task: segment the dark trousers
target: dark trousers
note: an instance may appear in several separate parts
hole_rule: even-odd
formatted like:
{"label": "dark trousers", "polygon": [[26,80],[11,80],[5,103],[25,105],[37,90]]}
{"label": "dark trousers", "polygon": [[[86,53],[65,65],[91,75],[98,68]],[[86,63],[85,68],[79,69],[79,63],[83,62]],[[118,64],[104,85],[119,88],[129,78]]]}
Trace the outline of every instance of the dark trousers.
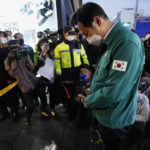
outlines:
{"label": "dark trousers", "polygon": [[[49,96],[50,108],[53,109],[54,109],[55,105],[56,101],[55,103],[56,95],[55,97],[56,93],[54,93],[59,91],[56,91],[56,90],[53,84],[48,84],[42,83],[43,92],[42,91],[43,95],[40,96],[38,92],[37,94],[39,97],[45,97],[45,96],[47,95],[43,93],[45,92],[46,91],[46,87],[48,87]],[[47,105],[47,104],[47,102],[45,102],[45,98],[44,99],[43,101],[43,98],[42,98],[41,102],[41,104],[42,102],[44,106],[45,105]],[[46,104],[44,104],[44,103],[46,103]]]}
{"label": "dark trousers", "polygon": [[32,90],[26,93],[23,93],[23,94],[25,101],[26,106],[25,109],[25,117],[30,118],[31,118],[33,112],[34,106],[33,92]]}
{"label": "dark trousers", "polygon": [[18,113],[18,101],[19,103],[18,98],[16,92],[16,88],[14,88],[8,92],[1,97],[0,98],[0,108],[3,115],[6,116],[8,115],[8,112],[7,107],[10,107],[11,108],[11,112],[14,113]]}
{"label": "dark trousers", "polygon": [[37,95],[39,97],[40,97],[41,102],[41,106],[40,110],[42,111],[46,111],[47,103],[47,98],[45,93],[45,89],[41,81],[39,79],[39,81],[36,86],[35,89],[28,91],[30,92],[24,93],[23,94],[25,100],[26,106],[25,112],[25,116],[30,118],[32,115],[35,104],[34,97],[35,99],[35,95]]}
{"label": "dark trousers", "polygon": [[46,111],[47,103],[47,99],[45,91],[45,85],[41,82],[43,81],[39,80],[38,83],[33,91],[34,97],[35,99],[35,95],[39,97],[41,101],[41,111]]}
{"label": "dark trousers", "polygon": [[57,100],[56,101],[56,96],[58,93],[56,92],[58,92],[55,86],[55,82],[54,84],[49,84],[48,87],[49,94],[50,106],[51,109],[55,109],[55,105]]}
{"label": "dark trousers", "polygon": [[69,120],[74,120],[76,115],[77,104],[74,102],[75,92],[75,87],[76,87],[75,83],[70,83],[72,84],[65,84],[64,87],[64,89],[65,87],[68,92],[70,96],[70,98],[67,97],[67,94],[65,90],[64,91],[66,95],[66,97],[65,102],[69,117]]}
{"label": "dark trousers", "polygon": [[145,131],[146,123],[145,122],[137,121],[133,124],[132,130],[130,134],[130,136],[128,142],[128,146],[129,144],[132,148],[133,146],[133,149],[138,149],[141,145],[142,147],[143,138],[144,140]]}
{"label": "dark trousers", "polygon": [[59,95],[60,95],[60,90],[58,88],[58,83],[55,79],[54,83],[49,83],[51,82],[47,79],[43,77],[41,77],[42,85],[44,90],[43,91],[47,90],[46,89],[47,86],[48,88],[49,96],[50,108],[54,110],[55,106],[55,104],[59,101],[57,100]]}
{"label": "dark trousers", "polygon": [[16,89],[18,97],[19,98],[21,99],[23,105],[23,109],[26,105],[26,102],[24,98],[23,94],[20,89],[19,86],[16,86]]}
{"label": "dark trousers", "polygon": [[106,127],[102,126],[104,125],[99,124],[98,127],[100,134],[102,138],[105,149],[106,150],[131,150],[129,145],[127,143],[129,137],[132,129],[132,126],[127,126],[121,129],[113,129]]}

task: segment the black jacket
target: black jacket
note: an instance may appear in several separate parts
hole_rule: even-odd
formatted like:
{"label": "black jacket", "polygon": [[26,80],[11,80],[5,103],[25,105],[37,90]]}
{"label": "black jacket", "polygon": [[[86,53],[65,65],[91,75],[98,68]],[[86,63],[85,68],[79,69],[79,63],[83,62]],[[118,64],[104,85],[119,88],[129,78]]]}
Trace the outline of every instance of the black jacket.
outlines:
{"label": "black jacket", "polygon": [[0,51],[0,90],[7,86],[8,85],[7,82],[9,80],[13,80],[11,81],[15,80],[11,78],[8,73],[5,69],[4,64],[4,60],[5,60],[7,56],[9,51],[8,48],[1,48]]}

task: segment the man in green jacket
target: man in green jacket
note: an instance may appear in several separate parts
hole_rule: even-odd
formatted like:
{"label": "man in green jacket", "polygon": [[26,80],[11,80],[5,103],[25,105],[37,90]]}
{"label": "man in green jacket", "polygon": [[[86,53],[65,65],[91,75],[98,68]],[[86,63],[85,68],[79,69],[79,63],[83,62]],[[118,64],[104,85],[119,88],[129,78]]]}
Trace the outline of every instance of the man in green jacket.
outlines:
{"label": "man in green jacket", "polygon": [[86,97],[82,97],[82,100],[81,100],[85,107],[92,109],[93,112],[101,128],[101,134],[104,142],[105,150],[122,150],[123,148],[122,144],[127,138],[131,132],[132,126],[135,121],[136,115],[137,95],[137,91],[139,82],[143,68],[144,62],[144,48],[142,43],[140,39],[137,35],[126,28],[120,22],[116,23],[110,21],[103,9],[98,5],[94,3],[87,3],[80,8],[73,16],[78,26],[79,31],[84,35],[89,43],[98,46],[102,43],[106,45],[104,50],[98,49],[103,52],[101,52],[97,63],[97,67],[91,84],[90,91],[90,95]]}

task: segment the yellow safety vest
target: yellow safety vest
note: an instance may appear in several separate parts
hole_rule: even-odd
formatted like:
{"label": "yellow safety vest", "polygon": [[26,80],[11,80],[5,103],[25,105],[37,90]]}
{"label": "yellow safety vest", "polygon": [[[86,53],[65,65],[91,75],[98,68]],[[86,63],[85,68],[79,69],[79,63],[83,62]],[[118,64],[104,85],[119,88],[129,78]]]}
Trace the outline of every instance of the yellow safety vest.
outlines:
{"label": "yellow safety vest", "polygon": [[[67,44],[64,42],[60,43],[55,49],[54,53],[55,61],[54,59],[55,65],[56,75],[61,75],[62,73],[62,69],[66,69],[74,67],[78,67],[82,64],[81,57],[82,57],[84,65],[85,64],[89,64],[89,62],[87,58],[87,56],[82,44],[81,45],[81,49],[72,49],[73,53],[73,60],[71,60],[71,55],[70,51],[69,44]],[[73,67],[71,61],[73,61]]]}

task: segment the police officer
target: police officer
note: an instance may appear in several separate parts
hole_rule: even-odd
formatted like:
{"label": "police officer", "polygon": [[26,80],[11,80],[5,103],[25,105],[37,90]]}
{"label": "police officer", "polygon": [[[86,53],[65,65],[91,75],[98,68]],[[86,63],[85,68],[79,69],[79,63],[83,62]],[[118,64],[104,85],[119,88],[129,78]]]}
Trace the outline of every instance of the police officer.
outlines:
{"label": "police officer", "polygon": [[64,36],[65,40],[58,45],[55,49],[54,58],[55,56],[55,61],[56,75],[60,77],[65,81],[74,81],[76,80],[78,76],[78,72],[77,72],[82,62],[82,59],[84,64],[89,64],[87,57],[87,56],[84,49],[82,44],[78,45],[76,45],[75,40],[75,33],[76,35],[74,28],[70,26],[66,26],[64,29]]}
{"label": "police officer", "polygon": [[[86,36],[87,41],[91,44],[99,46],[103,40],[106,45],[106,48],[100,56],[97,64],[97,68],[94,75],[91,85],[90,90],[90,95],[86,97],[82,97],[82,101],[85,107],[92,109],[95,116],[101,128],[100,133],[102,136],[106,150],[122,150],[123,148],[122,144],[128,137],[136,118],[137,92],[139,82],[143,68],[144,62],[144,49],[140,39],[137,35],[126,28],[120,22],[116,23],[110,21],[103,9],[98,5],[92,2],[84,5],[77,11],[76,19],[78,26],[79,31]],[[131,148],[125,148],[129,150]]]}
{"label": "police officer", "polygon": [[[70,26],[66,26],[64,29],[64,41],[59,44],[55,49],[54,54],[54,58],[56,74],[57,77],[66,88],[68,91],[71,97],[72,100],[74,96],[75,86],[75,81],[78,80],[78,75],[79,67],[82,63],[83,62],[85,64],[89,64],[86,53],[81,43],[76,43],[75,40],[75,35],[76,33],[74,28]],[[73,110],[70,106],[73,104],[68,104],[69,108],[68,109],[70,115],[69,119],[73,119],[73,113],[69,111],[70,109],[71,111]],[[71,100],[68,102],[71,103]]]}

